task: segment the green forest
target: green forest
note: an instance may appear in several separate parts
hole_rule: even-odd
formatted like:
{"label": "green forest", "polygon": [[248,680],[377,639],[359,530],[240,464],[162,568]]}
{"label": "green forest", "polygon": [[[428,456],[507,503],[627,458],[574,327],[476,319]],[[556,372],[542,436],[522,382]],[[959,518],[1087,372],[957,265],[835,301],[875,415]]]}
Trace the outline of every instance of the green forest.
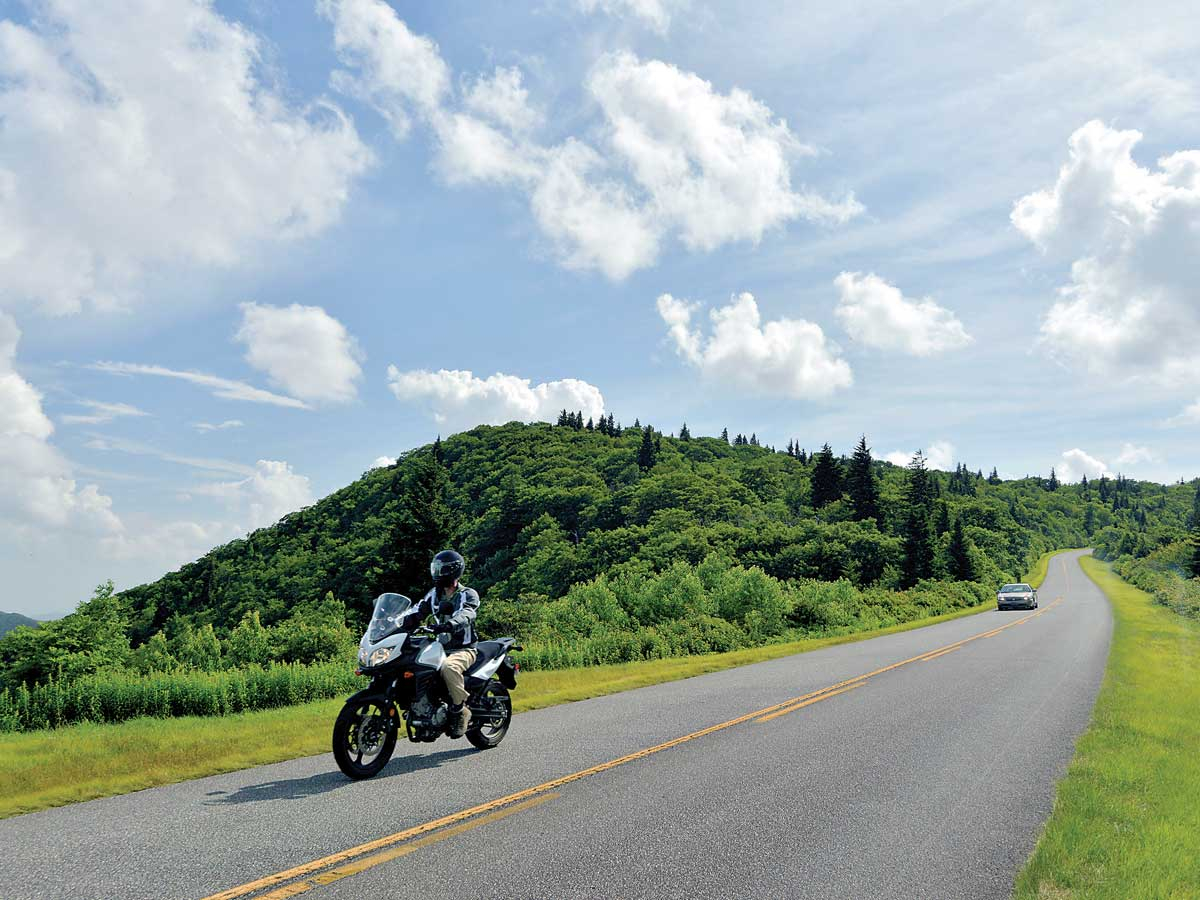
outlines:
{"label": "green forest", "polygon": [[978,605],[1049,550],[1088,545],[1181,614],[1200,615],[1200,503],[1196,483],[1165,485],[1119,478],[1062,485],[1055,474],[1011,480],[960,465],[952,472],[930,471],[919,452],[906,468],[873,459],[866,438],[842,455],[826,444],[811,452],[792,440],[784,451],[762,445],[756,436],[693,437],[685,424],[670,436],[640,423],[621,428],[610,415],[596,423],[564,410],[557,424],[482,426],[417,449],[273,525],[228,543],[153,583],[116,593],[105,583],[72,614],[36,628],[19,627],[0,638],[0,730],[21,730],[145,715],[216,714],[300,702],[353,689],[354,647],[379,592],[424,593],[432,554],[453,545],[469,560],[465,582],[481,592],[480,629],[484,635],[517,634],[525,645],[523,667],[559,668],[722,651],[802,637],[873,629]]}

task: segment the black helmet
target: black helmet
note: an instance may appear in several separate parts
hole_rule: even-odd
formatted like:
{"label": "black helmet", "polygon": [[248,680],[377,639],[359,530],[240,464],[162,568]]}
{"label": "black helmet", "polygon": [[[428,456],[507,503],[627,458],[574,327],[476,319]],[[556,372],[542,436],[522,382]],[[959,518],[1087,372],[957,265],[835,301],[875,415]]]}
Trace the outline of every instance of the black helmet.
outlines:
{"label": "black helmet", "polygon": [[461,577],[465,569],[465,560],[459,553],[453,550],[445,550],[438,553],[431,562],[430,569],[434,584],[439,587],[446,587],[452,585],[457,579]]}

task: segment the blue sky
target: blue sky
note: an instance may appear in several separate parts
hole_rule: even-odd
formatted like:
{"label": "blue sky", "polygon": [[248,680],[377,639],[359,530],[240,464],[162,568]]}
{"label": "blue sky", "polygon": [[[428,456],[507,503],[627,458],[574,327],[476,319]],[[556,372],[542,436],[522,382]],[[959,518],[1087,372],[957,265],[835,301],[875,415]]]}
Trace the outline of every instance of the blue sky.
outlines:
{"label": "blue sky", "polygon": [[864,431],[878,456],[925,450],[937,465],[1078,476],[1109,471],[1165,481],[1199,475],[1200,379],[1194,347],[1200,320],[1200,14],[1193,3],[1148,3],[1126,12],[1084,3],[719,4],[688,0],[545,0],[539,4],[322,2],[0,2],[0,564],[6,576],[0,608],[50,617],[67,611],[103,578],[135,585],[346,484],[379,460],[476,422],[541,417],[565,403],[695,433],[756,432],[763,442],[848,449]]}

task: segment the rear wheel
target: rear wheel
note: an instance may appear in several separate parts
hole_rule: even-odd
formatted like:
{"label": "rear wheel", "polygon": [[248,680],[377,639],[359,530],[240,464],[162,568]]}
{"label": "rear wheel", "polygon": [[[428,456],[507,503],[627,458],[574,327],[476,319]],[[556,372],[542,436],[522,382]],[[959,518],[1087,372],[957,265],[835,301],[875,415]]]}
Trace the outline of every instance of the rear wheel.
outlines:
{"label": "rear wheel", "polygon": [[397,738],[394,706],[382,697],[370,697],[346,702],[334,724],[332,748],[339,769],[350,778],[357,780],[373,777],[387,764],[394,750]]}
{"label": "rear wheel", "polygon": [[466,733],[467,739],[478,749],[487,749],[497,746],[506,734],[511,720],[512,712],[511,700],[507,688],[495,680],[491,680],[470,705],[472,716],[471,724]]}

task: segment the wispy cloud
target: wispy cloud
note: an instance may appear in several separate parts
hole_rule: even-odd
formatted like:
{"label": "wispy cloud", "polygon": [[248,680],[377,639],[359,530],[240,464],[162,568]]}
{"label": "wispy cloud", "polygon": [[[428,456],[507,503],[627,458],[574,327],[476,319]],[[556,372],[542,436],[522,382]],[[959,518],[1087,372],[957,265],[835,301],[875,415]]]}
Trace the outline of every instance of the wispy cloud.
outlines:
{"label": "wispy cloud", "polygon": [[175,454],[138,442],[101,435],[95,435],[83,445],[89,449],[103,451],[112,451],[152,457],[168,462],[206,471],[240,475],[244,477],[254,475],[255,468],[227,460],[184,456]]}
{"label": "wispy cloud", "polygon": [[63,425],[86,424],[105,424],[119,417],[139,417],[146,416],[150,414],[132,405],[121,403],[112,403],[88,400],[81,400],[76,404],[94,411],[90,414],[71,414],[60,416],[59,420]]}
{"label": "wispy cloud", "polygon": [[200,372],[169,369],[163,366],[103,361],[88,366],[93,370],[122,375],[147,375],[178,379],[209,388],[217,398],[268,404],[282,407],[308,409],[308,405],[301,400],[267,391],[242,382]]}
{"label": "wispy cloud", "polygon": [[203,432],[208,432],[232,429],[244,426],[244,421],[233,419],[217,423],[213,423],[201,422],[193,423],[193,427],[198,431]]}

